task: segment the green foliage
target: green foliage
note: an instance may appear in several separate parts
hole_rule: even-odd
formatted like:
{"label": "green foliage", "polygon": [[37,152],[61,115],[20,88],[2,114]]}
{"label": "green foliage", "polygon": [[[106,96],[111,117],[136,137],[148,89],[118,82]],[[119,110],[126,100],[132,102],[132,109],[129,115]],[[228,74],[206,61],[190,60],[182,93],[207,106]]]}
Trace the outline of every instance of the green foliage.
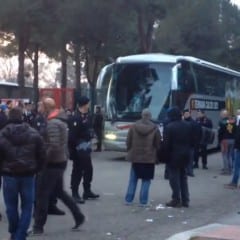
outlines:
{"label": "green foliage", "polygon": [[8,32],[16,37],[10,40],[11,44],[0,54],[14,55],[21,39],[24,51],[32,51],[37,43],[41,50],[51,57],[60,60],[61,51],[67,44],[72,47],[68,54],[74,56],[74,51],[80,51],[79,57],[86,62],[86,70],[91,82],[96,81],[96,75],[102,65],[119,56],[141,52],[156,51],[175,54],[191,55],[240,69],[240,62],[238,58],[240,50],[240,10],[236,7],[232,6],[229,0],[129,0],[33,0],[0,0],[0,38],[4,38]]}
{"label": "green foliage", "polygon": [[174,54],[191,55],[231,67],[240,68],[240,65],[233,64],[234,62],[232,57],[237,60],[233,55],[234,49],[238,47],[240,36],[240,31],[239,27],[240,19],[240,12],[238,8],[231,5],[230,0],[197,0],[193,1],[189,0],[182,0],[182,4],[173,9],[167,17],[161,23],[156,35],[156,39],[154,47],[154,50]]}

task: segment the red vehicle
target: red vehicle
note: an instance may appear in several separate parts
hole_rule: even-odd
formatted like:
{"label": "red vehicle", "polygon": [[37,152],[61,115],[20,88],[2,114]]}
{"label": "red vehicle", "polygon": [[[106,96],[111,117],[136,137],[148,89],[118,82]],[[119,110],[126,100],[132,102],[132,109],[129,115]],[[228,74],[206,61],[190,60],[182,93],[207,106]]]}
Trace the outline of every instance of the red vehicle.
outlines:
{"label": "red vehicle", "polygon": [[54,99],[55,99],[57,107],[57,108],[61,108],[73,110],[74,106],[74,89],[72,88],[43,88],[39,90],[39,99],[46,97],[50,97]]}

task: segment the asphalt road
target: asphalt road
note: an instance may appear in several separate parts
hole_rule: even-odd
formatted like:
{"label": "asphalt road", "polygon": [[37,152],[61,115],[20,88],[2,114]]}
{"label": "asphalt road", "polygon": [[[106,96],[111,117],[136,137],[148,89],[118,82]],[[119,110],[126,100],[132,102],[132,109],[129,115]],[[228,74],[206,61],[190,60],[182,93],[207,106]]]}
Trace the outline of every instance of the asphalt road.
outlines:
{"label": "asphalt road", "polygon": [[[44,240],[80,240],[163,240],[176,233],[217,222],[226,217],[229,218],[235,214],[236,219],[240,218],[237,212],[240,208],[240,190],[233,190],[225,189],[223,185],[230,181],[230,177],[220,175],[220,170],[222,166],[222,161],[220,153],[216,153],[209,156],[209,170],[196,169],[194,178],[189,178],[190,194],[190,209],[182,208],[178,209],[166,208],[163,205],[170,200],[171,192],[168,182],[163,179],[164,165],[157,166],[156,171],[155,178],[151,186],[150,196],[151,206],[147,208],[138,207],[138,190],[135,199],[135,204],[132,206],[124,206],[124,197],[129,176],[130,164],[124,160],[122,153],[106,152],[93,154],[94,172],[93,190],[101,195],[100,200],[91,200],[80,206],[87,217],[86,223],[82,226],[78,232],[73,232],[69,229],[75,224],[67,209],[59,201],[58,206],[66,211],[66,215],[61,217],[49,216],[45,228],[45,232],[44,236],[33,238]],[[6,215],[4,213],[4,204],[1,196],[0,201],[0,208],[3,213],[3,219],[0,223],[0,240],[4,239],[8,239]],[[69,186],[71,169],[71,163],[70,161],[66,173],[66,189],[70,192]]]}

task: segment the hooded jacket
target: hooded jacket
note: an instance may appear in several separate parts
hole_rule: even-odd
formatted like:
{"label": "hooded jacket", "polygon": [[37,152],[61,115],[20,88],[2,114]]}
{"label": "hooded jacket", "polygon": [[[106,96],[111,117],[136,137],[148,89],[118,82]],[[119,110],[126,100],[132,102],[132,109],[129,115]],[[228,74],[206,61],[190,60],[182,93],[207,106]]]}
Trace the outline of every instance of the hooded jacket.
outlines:
{"label": "hooded jacket", "polygon": [[51,113],[49,115],[47,119],[47,127],[46,134],[47,139],[46,143],[47,149],[47,165],[48,167],[59,168],[65,168],[68,157],[68,151],[67,146],[68,138],[67,117],[67,115],[62,111],[56,109]]}
{"label": "hooded jacket", "polygon": [[128,133],[126,142],[127,146],[127,160],[131,161],[133,163],[147,163],[152,164],[156,163],[157,159],[157,151],[160,146],[161,138],[160,132],[157,126],[149,120],[139,120],[131,127]]}
{"label": "hooded jacket", "polygon": [[43,167],[45,159],[45,150],[43,140],[38,132],[27,124],[20,121],[16,121],[10,122],[0,131],[0,149],[1,159],[0,164],[1,168],[1,172],[3,175],[18,176],[24,176],[33,175],[39,171]]}

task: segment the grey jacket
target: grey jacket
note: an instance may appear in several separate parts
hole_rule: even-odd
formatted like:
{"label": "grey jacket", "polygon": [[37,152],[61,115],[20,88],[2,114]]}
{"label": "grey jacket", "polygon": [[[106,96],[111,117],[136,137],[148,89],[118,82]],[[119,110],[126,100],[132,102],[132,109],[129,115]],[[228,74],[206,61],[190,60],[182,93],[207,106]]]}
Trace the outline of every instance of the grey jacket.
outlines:
{"label": "grey jacket", "polygon": [[47,144],[46,142],[47,148],[47,164],[60,164],[66,162],[68,158],[68,150],[67,146],[68,140],[67,116],[65,113],[58,110],[53,111],[48,117],[47,126]]}

